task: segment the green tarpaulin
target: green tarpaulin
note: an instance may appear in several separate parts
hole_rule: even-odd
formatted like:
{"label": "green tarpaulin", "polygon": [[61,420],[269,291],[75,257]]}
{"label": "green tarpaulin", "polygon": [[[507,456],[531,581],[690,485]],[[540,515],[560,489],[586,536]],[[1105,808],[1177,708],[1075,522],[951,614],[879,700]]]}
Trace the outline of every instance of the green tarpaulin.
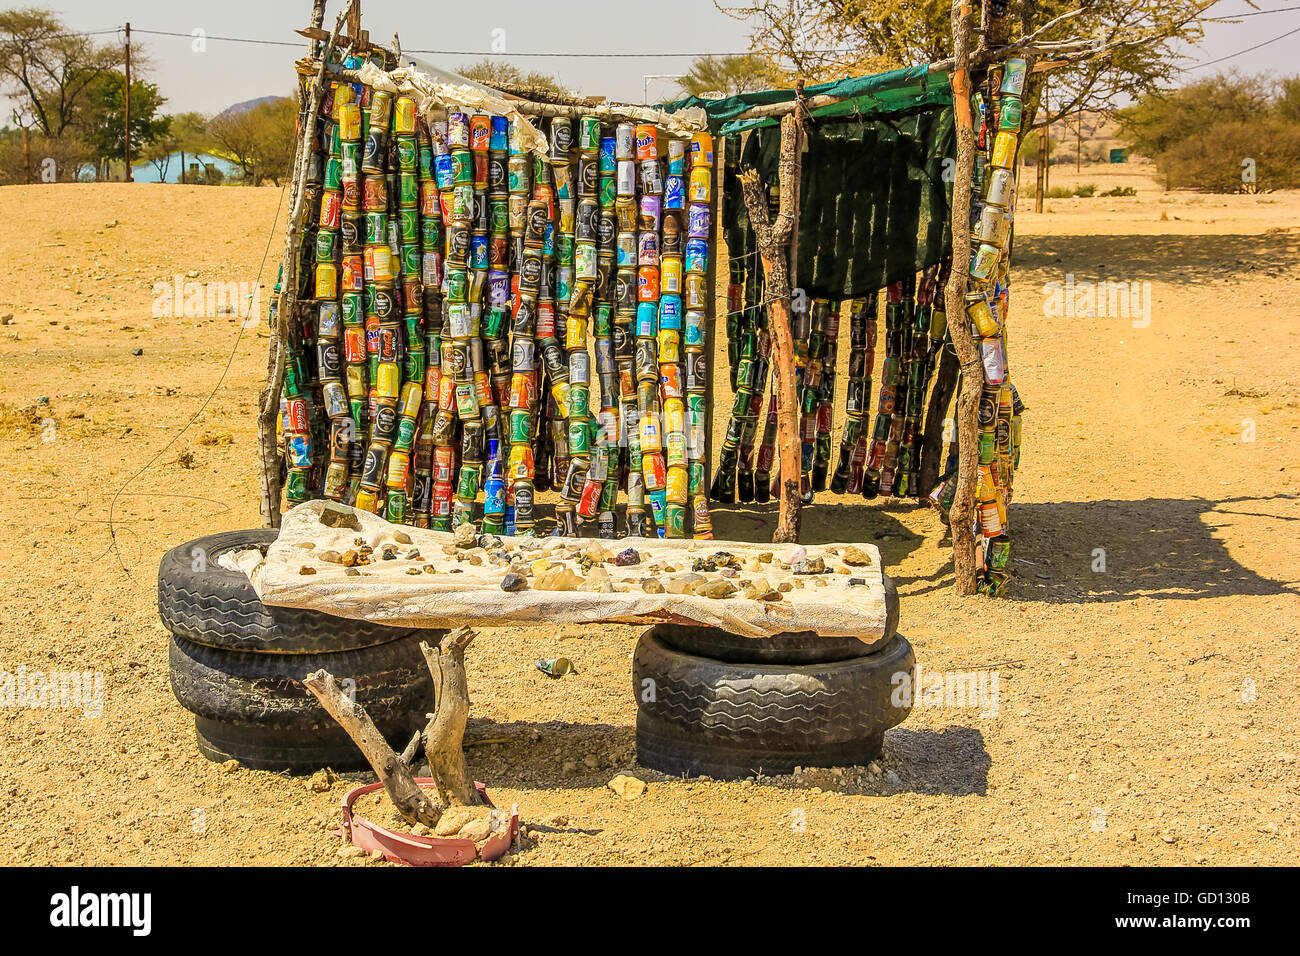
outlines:
{"label": "green tarpaulin", "polygon": [[[804,88],[805,99],[825,94],[850,99],[813,111],[807,128],[802,170],[797,282],[809,297],[837,300],[864,296],[937,263],[951,253],[949,202],[955,145],[951,90],[946,73],[930,73],[924,65]],[[755,245],[736,172],[755,167],[768,185],[775,184],[780,135],[778,119],[735,120],[752,107],[794,100],[793,89],[743,94],[718,100],[688,99],[665,105],[667,111],[693,106],[706,110],[716,134],[725,138],[723,226],[729,252],[740,269],[753,269]],[[733,270],[732,281],[746,281]]]}

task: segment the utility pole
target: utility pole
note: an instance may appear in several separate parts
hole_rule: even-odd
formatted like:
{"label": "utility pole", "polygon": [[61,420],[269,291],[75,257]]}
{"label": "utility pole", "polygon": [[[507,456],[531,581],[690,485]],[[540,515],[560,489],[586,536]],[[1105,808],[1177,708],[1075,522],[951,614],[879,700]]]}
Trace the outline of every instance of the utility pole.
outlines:
{"label": "utility pole", "polygon": [[131,29],[130,23],[128,21],[125,26],[125,62],[124,119],[125,131],[125,182],[133,182],[131,155],[130,111],[131,63],[131,43],[130,39]]}

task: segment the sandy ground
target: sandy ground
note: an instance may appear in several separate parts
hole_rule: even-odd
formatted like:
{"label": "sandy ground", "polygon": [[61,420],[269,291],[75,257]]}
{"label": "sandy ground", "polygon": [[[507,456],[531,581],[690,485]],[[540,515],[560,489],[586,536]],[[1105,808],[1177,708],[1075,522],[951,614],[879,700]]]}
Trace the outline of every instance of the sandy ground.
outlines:
{"label": "sandy ground", "polygon": [[[925,508],[821,496],[804,517],[808,540],[865,540],[879,545],[902,593],[902,626],[926,671],[989,670],[999,677],[996,715],[968,707],[922,707],[889,736],[880,766],[744,783],[671,780],[636,767],[629,665],[635,628],[487,629],[471,651],[471,766],[501,804],[518,803],[525,821],[546,820],[510,859],[519,864],[906,864],[915,863],[1280,864],[1297,862],[1300,623],[1300,384],[1300,193],[1235,198],[1163,193],[1142,167],[1054,171],[1053,185],[1135,183],[1137,198],[1049,200],[1044,214],[1022,213],[1011,326],[1012,371],[1026,404],[1024,452],[1011,514],[1017,580],[1007,599],[955,599],[938,516]],[[0,188],[0,219],[16,224],[0,241],[0,345],[0,439],[8,491],[0,500],[0,669],[102,671],[103,716],[68,710],[0,709],[0,864],[337,864],[339,844],[326,834],[345,784],[314,793],[301,780],[246,770],[228,773],[196,754],[190,717],[172,698],[154,588],[158,559],[168,547],[204,533],[257,525],[254,400],[264,365],[266,335],[232,317],[152,319],[153,283],[197,271],[198,281],[253,281],[281,198],[275,189],[61,185]],[[1067,279],[1150,282],[1150,322],[1044,314],[1044,286]],[[775,525],[770,506],[719,510],[718,534],[761,538]],[[635,772],[650,783],[645,797],[627,803],[605,787],[617,772]],[[532,668],[537,657],[570,656],[581,672],[553,682]]]}

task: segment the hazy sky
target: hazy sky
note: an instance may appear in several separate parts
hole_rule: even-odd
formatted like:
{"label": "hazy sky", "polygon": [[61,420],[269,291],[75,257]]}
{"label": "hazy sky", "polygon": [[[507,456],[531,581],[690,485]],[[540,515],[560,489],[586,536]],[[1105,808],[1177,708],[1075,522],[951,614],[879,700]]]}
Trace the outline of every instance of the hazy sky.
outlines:
{"label": "hazy sky", "polygon": [[[495,30],[502,29],[506,52],[736,53],[748,49],[746,26],[719,12],[711,0],[569,0],[560,4],[526,0],[433,0],[364,0],[365,24],[377,42],[387,42],[398,29],[404,49],[464,51],[464,55],[419,54],[423,59],[452,70],[491,50]],[[88,31],[114,28],[129,20],[149,59],[148,76],[168,99],[166,111],[216,112],[233,103],[270,94],[286,94],[293,84],[292,60],[306,50],[302,44],[295,48],[208,40],[206,53],[192,52],[189,32],[201,27],[210,37],[225,36],[304,43],[292,31],[306,24],[309,0],[221,0],[198,3],[169,0],[22,0],[56,10],[69,28]],[[544,70],[584,93],[599,93],[618,100],[640,102],[647,82],[651,101],[663,100],[677,91],[672,80],[646,78],[646,74],[682,74],[690,65],[691,57],[568,58],[508,56],[520,68]],[[1294,11],[1251,16],[1236,24],[1209,24],[1205,41],[1190,51],[1189,67],[1231,54],[1300,26],[1300,3],[1295,0],[1256,0],[1260,9]],[[1189,80],[1233,67],[1249,72],[1297,73],[1300,32],[1252,52],[1187,74]],[[1215,12],[1223,16],[1252,9],[1244,0],[1223,0]],[[326,22],[331,25],[344,0],[330,0]],[[185,37],[148,36],[147,30],[182,32]]]}

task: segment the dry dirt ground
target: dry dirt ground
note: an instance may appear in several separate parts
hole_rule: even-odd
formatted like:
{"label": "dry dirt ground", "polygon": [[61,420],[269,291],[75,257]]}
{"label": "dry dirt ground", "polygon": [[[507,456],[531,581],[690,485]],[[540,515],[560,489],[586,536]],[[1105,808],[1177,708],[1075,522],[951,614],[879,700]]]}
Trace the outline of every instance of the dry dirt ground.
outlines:
{"label": "dry dirt ground", "polygon": [[[926,671],[996,671],[997,714],[968,707],[920,707],[890,735],[879,767],[737,783],[674,780],[636,767],[629,668],[635,628],[487,629],[471,650],[471,767],[496,798],[539,826],[510,861],[519,864],[1295,864],[1300,826],[1300,702],[1300,384],[1300,194],[1224,197],[1163,193],[1141,167],[1056,174],[1052,182],[1136,183],[1137,198],[1050,200],[1045,214],[1021,214],[1010,341],[1013,374],[1027,407],[1023,458],[1010,517],[1017,581],[1006,599],[955,599],[938,516],[925,508],[820,496],[804,520],[809,539],[875,542],[902,591],[902,626]],[[152,319],[153,283],[196,272],[198,281],[253,281],[270,233],[272,264],[280,251],[276,190],[125,185],[0,188],[0,220],[14,223],[0,246],[0,361],[0,437],[7,491],[0,499],[0,669],[102,671],[103,716],[58,709],[0,709],[0,864],[341,864],[331,828],[344,783],[317,794],[297,779],[244,770],[228,773],[196,754],[191,721],[169,692],[166,640],[154,608],[156,563],[167,548],[200,534],[257,525],[254,400],[264,366],[265,334],[231,316]],[[1077,282],[1111,279],[1150,283],[1150,321],[1044,314],[1044,286],[1071,273]],[[774,525],[770,509],[743,506],[718,512],[718,536],[762,537]],[[636,773],[650,783],[642,798],[626,802],[605,787],[617,772]],[[537,657],[569,656],[580,672],[553,682],[533,669]]]}

